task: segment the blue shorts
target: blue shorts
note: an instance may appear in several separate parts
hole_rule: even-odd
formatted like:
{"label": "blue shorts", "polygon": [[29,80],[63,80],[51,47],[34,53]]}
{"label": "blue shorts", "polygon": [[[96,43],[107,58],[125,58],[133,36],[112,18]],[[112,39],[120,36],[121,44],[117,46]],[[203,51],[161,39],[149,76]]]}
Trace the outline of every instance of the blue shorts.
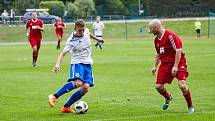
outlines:
{"label": "blue shorts", "polygon": [[87,83],[91,86],[90,87],[94,86],[94,80],[92,72],[92,68],[90,64],[71,64],[70,69],[70,73],[68,81],[74,81],[78,79],[80,79],[80,80],[84,82],[82,83]]}

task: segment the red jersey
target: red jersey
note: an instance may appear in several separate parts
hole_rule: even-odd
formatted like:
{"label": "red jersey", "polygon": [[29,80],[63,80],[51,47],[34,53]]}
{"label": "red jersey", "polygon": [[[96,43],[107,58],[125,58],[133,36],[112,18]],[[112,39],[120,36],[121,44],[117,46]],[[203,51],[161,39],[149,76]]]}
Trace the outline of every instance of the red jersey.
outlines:
{"label": "red jersey", "polygon": [[37,28],[37,26],[43,27],[43,21],[40,19],[36,19],[35,21],[31,19],[27,21],[26,25],[26,29],[28,29],[30,26],[30,31],[29,35],[30,39],[32,37],[41,39],[42,38],[42,34],[40,29]]}
{"label": "red jersey", "polygon": [[55,28],[56,33],[63,33],[63,28],[61,27],[65,27],[64,22],[55,22],[54,26]]}
{"label": "red jersey", "polygon": [[[165,30],[165,31],[161,37],[162,38],[158,38],[158,36],[155,38],[154,42],[157,53],[161,55],[160,58],[161,62],[173,62],[174,64],[175,60],[175,55],[177,50],[182,50],[182,43],[179,37],[173,32],[169,30]],[[181,62],[186,62],[185,53],[182,52],[181,57],[180,63]]]}

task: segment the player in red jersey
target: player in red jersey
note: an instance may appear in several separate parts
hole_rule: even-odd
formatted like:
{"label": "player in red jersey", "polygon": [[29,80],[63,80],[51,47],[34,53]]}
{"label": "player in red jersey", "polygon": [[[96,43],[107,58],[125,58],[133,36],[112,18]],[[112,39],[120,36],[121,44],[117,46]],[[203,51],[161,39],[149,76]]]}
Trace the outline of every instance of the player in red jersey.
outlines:
{"label": "player in red jersey", "polygon": [[[28,20],[26,24],[26,30],[29,41],[33,50],[32,57],[33,55],[32,66],[35,67],[36,65],[36,63],[38,56],[39,51],[42,38],[42,32],[40,32],[44,30],[43,25],[43,21],[39,19],[37,19],[37,14],[36,12],[32,12],[32,19]],[[28,32],[28,30],[30,27],[30,32]]]}
{"label": "player in red jersey", "polygon": [[157,90],[166,100],[162,108],[165,110],[169,107],[169,103],[172,99],[172,97],[167,91],[164,86],[167,82],[167,84],[171,84],[171,83],[175,77],[178,79],[178,85],[182,92],[185,99],[187,103],[188,109],[188,114],[194,113],[194,108],[192,104],[192,100],[190,91],[187,85],[186,84],[186,79],[188,76],[185,54],[182,50],[182,43],[179,37],[173,32],[169,30],[165,30],[162,26],[161,22],[157,19],[153,19],[153,20],[149,22],[149,28],[150,32],[157,36],[156,37],[154,41],[154,42],[157,54],[156,53],[154,66],[152,69],[152,75],[155,75],[156,70],[160,62],[161,62],[158,72],[157,77],[156,84],[156,88]]}
{"label": "player in red jersey", "polygon": [[57,49],[60,49],[60,44],[62,40],[63,33],[63,29],[67,28],[66,27],[64,23],[64,22],[61,21],[61,18],[58,18],[58,21],[54,23],[54,26],[55,30],[58,40]]}

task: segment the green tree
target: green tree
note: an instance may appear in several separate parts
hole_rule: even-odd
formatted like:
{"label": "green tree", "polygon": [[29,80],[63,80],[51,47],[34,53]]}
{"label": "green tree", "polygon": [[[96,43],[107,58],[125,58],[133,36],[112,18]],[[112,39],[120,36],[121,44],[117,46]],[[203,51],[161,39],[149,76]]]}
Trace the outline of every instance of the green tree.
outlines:
{"label": "green tree", "polygon": [[94,0],[96,4],[96,8],[100,11],[96,14],[100,14],[100,13],[108,15],[127,15],[128,13],[128,9],[123,3],[121,0]]}
{"label": "green tree", "polygon": [[49,9],[49,13],[53,15],[61,16],[62,18],[65,8],[65,6],[63,2],[61,1],[43,1],[41,2],[40,2],[39,6],[40,8]]}
{"label": "green tree", "polygon": [[15,0],[14,3],[13,3],[16,14],[17,15],[23,15],[26,11],[24,10],[29,9],[39,8],[39,4],[41,0]]}
{"label": "green tree", "polygon": [[93,0],[75,0],[75,2],[71,3],[68,4],[68,11],[70,16],[74,18],[86,18],[86,17],[91,15],[95,13],[95,5]]}

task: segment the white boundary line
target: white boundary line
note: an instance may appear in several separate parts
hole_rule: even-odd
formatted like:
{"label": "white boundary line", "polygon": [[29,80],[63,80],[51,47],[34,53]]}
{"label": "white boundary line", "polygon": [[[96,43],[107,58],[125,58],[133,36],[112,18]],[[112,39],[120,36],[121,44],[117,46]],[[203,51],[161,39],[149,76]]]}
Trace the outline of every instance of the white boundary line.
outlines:
{"label": "white boundary line", "polygon": [[129,120],[136,119],[140,118],[138,119],[142,118],[153,117],[157,117],[172,116],[186,115],[190,115],[191,117],[191,115],[200,114],[208,114],[215,113],[215,111],[211,111],[207,112],[204,111],[200,112],[196,112],[192,114],[180,113],[175,114],[171,114],[163,115],[165,114],[153,115],[147,115],[135,116],[120,118],[106,118],[102,119],[90,120],[93,121],[102,121],[117,120]]}

